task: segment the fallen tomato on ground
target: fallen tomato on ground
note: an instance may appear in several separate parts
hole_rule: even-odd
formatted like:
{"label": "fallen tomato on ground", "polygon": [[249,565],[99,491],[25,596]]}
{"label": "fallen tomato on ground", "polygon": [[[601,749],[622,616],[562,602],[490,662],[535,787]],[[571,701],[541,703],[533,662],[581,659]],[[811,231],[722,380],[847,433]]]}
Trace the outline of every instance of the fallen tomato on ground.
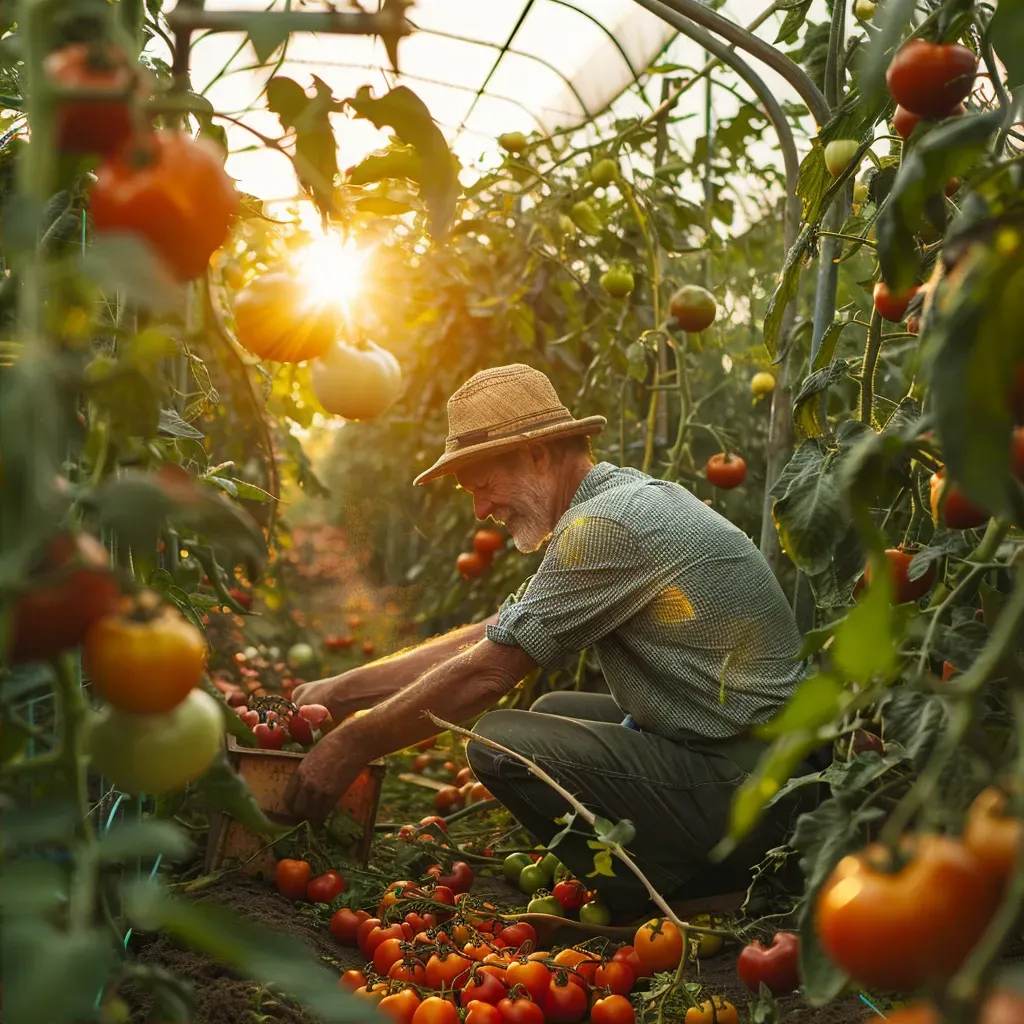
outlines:
{"label": "fallen tomato on ground", "polygon": [[775,996],[790,994],[799,987],[799,942],[797,934],[786,932],[777,932],[768,947],[756,940],[743,947],[737,962],[737,971],[745,986],[756,994],[763,982]]}

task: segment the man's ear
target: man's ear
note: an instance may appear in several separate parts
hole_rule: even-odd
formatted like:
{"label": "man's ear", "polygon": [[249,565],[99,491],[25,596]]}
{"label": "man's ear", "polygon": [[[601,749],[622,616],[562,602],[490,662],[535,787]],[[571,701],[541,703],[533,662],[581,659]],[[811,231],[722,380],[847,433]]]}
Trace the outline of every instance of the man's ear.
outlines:
{"label": "man's ear", "polygon": [[548,448],[545,444],[531,440],[528,444],[528,453],[532,464],[535,469],[540,472],[547,470],[550,466],[552,461],[550,452]]}

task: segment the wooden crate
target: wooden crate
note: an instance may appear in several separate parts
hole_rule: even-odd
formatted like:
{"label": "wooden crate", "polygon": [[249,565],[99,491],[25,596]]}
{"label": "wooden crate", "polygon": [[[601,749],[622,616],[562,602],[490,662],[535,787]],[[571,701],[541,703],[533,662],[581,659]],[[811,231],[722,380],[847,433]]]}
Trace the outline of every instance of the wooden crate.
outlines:
{"label": "wooden crate", "polygon": [[[285,801],[285,794],[292,775],[305,755],[298,752],[269,750],[237,746],[233,737],[228,737],[228,755],[234,767],[248,784],[263,811],[271,821],[285,825],[296,825],[298,820],[289,814]],[[206,872],[212,872],[230,860],[237,860],[246,874],[273,878],[276,857],[272,849],[260,851],[268,842],[228,816],[218,812],[211,821],[205,866]],[[362,834],[349,851],[351,856],[365,865],[368,861],[385,768],[385,761],[378,759],[368,764],[338,802],[338,807],[353,817],[363,828]]]}

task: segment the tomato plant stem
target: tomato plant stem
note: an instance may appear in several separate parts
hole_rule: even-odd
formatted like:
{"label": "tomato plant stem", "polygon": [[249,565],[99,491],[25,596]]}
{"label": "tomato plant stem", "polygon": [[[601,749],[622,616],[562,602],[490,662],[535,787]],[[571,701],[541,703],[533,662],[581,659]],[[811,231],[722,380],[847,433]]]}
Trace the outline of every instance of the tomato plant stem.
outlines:
{"label": "tomato plant stem", "polygon": [[861,378],[860,422],[870,426],[872,422],[874,387],[874,380],[882,338],[882,326],[881,317],[877,310],[873,310],[871,317],[863,359]]}

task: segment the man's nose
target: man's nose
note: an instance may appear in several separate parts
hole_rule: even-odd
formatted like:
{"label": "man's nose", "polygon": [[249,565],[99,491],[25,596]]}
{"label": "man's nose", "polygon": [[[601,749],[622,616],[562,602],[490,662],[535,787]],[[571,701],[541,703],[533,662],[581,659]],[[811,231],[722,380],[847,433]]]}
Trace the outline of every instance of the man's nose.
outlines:
{"label": "man's nose", "polygon": [[495,505],[484,496],[478,493],[474,495],[474,513],[477,519],[483,521],[487,519],[495,509]]}

